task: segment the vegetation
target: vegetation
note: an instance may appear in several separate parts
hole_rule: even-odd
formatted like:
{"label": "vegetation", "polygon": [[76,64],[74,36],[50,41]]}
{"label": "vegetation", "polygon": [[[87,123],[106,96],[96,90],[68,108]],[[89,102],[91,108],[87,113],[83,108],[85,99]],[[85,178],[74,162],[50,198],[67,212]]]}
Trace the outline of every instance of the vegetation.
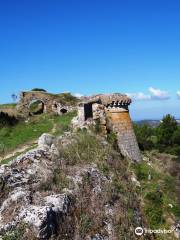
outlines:
{"label": "vegetation", "polygon": [[17,104],[15,103],[8,103],[6,104],[0,104],[0,109],[14,108],[15,108]]}
{"label": "vegetation", "polygon": [[5,126],[1,128],[0,129],[0,156],[2,156],[10,151],[11,151],[17,148],[18,146],[26,144],[38,138],[42,134],[46,132],[51,132],[56,135],[57,134],[61,134],[65,131],[69,129],[69,127],[71,120],[76,113],[75,112],[71,112],[61,116],[57,115],[46,115],[48,114],[37,115],[30,118],[26,121],[21,121],[15,125],[13,126]]}
{"label": "vegetation", "polygon": [[[135,222],[135,216],[133,206],[138,206],[135,192],[132,189],[132,185],[128,175],[128,164],[127,160],[122,158],[121,154],[114,149],[114,135],[110,136],[110,142],[105,144],[101,139],[98,134],[90,133],[85,130],[80,130],[79,132],[72,136],[69,145],[64,147],[61,145],[59,146],[60,154],[60,158],[63,162],[60,163],[61,167],[63,166],[63,173],[74,167],[72,166],[78,167],[87,166],[92,163],[96,165],[101,172],[111,180],[107,186],[102,191],[103,196],[99,196],[93,205],[93,212],[90,206],[91,206],[92,196],[91,192],[94,185],[93,181],[88,175],[83,177],[81,189],[79,192],[80,196],[77,205],[78,210],[75,214],[78,222],[79,222],[79,229],[81,238],[84,239],[84,235],[88,233],[90,234],[96,232],[101,226],[105,216],[103,210],[99,211],[105,203],[114,206],[116,203],[117,215],[115,221],[114,219],[115,228],[120,239],[125,235],[129,240],[135,232],[129,231],[129,230]],[[123,213],[121,209],[122,205],[124,209]],[[66,179],[61,181],[67,183]]]}
{"label": "vegetation", "polygon": [[49,94],[52,95],[58,99],[56,100],[63,104],[75,105],[78,101],[77,97],[73,96],[71,93],[67,92],[68,93],[53,94]]}
{"label": "vegetation", "polygon": [[94,136],[89,134],[84,130],[85,131],[80,131],[75,137],[75,142],[71,144],[72,145],[68,148],[65,148],[64,151],[61,152],[62,156],[62,158],[66,159],[66,162],[70,165],[74,165],[80,163],[84,163],[84,162],[88,163],[93,162],[98,162],[103,161],[107,154],[109,149],[105,148],[103,148],[99,142]]}
{"label": "vegetation", "polygon": [[29,109],[30,113],[36,115],[42,113],[43,113],[44,107],[44,105],[42,101],[38,100],[34,101],[30,104]]}
{"label": "vegetation", "polygon": [[40,88],[34,88],[30,91],[37,91],[44,92],[48,92],[44,89]]}
{"label": "vegetation", "polygon": [[12,231],[7,232],[2,238],[2,240],[21,240],[23,235],[25,231],[25,226],[21,226],[16,229]]}
{"label": "vegetation", "polygon": [[[130,164],[136,174],[137,178],[141,185],[136,187],[138,194],[142,198],[144,207],[144,211],[148,221],[151,229],[167,228],[165,218],[171,218],[173,213],[178,220],[180,217],[180,209],[177,204],[176,178],[174,176],[170,176],[169,173],[162,170],[158,167],[161,162],[157,162],[156,154],[152,152],[150,156],[151,161],[151,165],[148,164],[148,160],[144,161],[139,164]],[[169,207],[169,204],[172,204],[173,208]],[[149,175],[151,176],[149,179]]]}
{"label": "vegetation", "polygon": [[172,154],[174,154],[180,156],[180,127],[178,126],[176,121],[174,117],[168,114],[162,120],[158,127],[154,127],[154,128],[146,124],[141,125],[143,126],[138,126],[136,123],[134,126],[135,133],[137,138],[140,149],[144,151],[144,150],[148,150],[157,149],[161,152],[166,152]]}
{"label": "vegetation", "polygon": [[11,126],[15,126],[13,125],[17,124],[18,120],[15,116],[11,116],[7,114],[9,113],[0,112],[0,127]]}

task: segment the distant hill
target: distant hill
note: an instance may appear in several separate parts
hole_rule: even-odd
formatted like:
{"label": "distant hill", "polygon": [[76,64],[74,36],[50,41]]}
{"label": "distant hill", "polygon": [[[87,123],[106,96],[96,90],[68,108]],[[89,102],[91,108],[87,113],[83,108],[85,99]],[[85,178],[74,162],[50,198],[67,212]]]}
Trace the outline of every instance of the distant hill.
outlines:
{"label": "distant hill", "polygon": [[[149,125],[153,127],[156,127],[160,124],[161,120],[138,120],[140,121],[135,121],[133,122],[139,125],[145,124]],[[180,125],[180,120],[179,119],[176,120],[178,124],[179,127]]]}

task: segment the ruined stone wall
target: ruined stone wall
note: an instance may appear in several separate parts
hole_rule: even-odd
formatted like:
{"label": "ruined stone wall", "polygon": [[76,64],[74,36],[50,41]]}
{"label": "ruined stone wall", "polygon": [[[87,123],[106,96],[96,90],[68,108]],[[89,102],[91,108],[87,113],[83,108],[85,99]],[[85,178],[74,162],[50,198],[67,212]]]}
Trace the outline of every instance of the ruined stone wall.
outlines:
{"label": "ruined stone wall", "polygon": [[117,137],[118,145],[120,149],[122,154],[137,162],[141,160],[141,157],[139,149],[136,138],[131,120],[129,115],[129,111],[120,108],[118,109],[109,109],[106,111],[107,119],[107,127],[117,134]]}
{"label": "ruined stone wall", "polygon": [[40,100],[43,104],[44,108],[44,112],[49,113],[56,113],[60,115],[66,112],[63,111],[66,110],[67,110],[67,112],[71,111],[77,108],[75,107],[77,106],[72,106],[69,104],[62,104],[59,99],[58,95],[50,94],[45,92],[35,91],[31,91],[27,92],[22,92],[20,96],[20,100],[18,104],[17,105],[17,112],[25,117],[28,117],[30,113],[30,105],[33,101]]}

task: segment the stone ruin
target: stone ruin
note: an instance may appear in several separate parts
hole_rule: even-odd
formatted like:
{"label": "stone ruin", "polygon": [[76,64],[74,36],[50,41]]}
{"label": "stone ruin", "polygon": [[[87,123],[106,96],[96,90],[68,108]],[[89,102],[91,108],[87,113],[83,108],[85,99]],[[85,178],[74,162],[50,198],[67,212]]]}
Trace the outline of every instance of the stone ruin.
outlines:
{"label": "stone ruin", "polygon": [[[17,105],[17,112],[24,117],[27,117],[32,114],[30,110],[30,107],[33,102],[38,101],[39,101],[39,113],[55,113],[61,115],[67,112],[71,111],[75,109],[75,106],[72,106],[72,104],[65,102],[67,103],[62,103],[62,101],[60,101],[59,95],[51,94],[46,92],[36,91],[29,91],[27,92],[21,92],[20,96],[20,100],[18,104]],[[62,95],[64,94],[59,94]]]}
{"label": "stone ruin", "polygon": [[131,99],[125,95],[120,94],[116,93],[114,94],[103,94],[97,95],[90,97],[85,97],[78,107],[78,115],[73,121],[74,127],[85,128],[93,122],[98,122],[100,128],[102,133],[106,134],[109,132],[114,132],[117,136],[117,142],[120,150],[123,155],[136,162],[139,162],[141,159],[140,151],[137,142],[130,116],[129,115],[129,111],[128,107],[131,103]]}
{"label": "stone ruin", "polygon": [[117,136],[117,142],[122,154],[137,162],[141,160],[141,157],[136,138],[133,128],[131,120],[129,115],[129,111],[128,107],[131,103],[131,99],[125,95],[117,93],[113,94],[102,94],[96,95],[89,97],[83,97],[80,102],[78,106],[64,101],[62,102],[59,97],[61,95],[49,94],[51,93],[30,91],[28,92],[22,92],[20,96],[20,100],[17,106],[17,110],[19,114],[23,115],[23,117],[27,117],[32,114],[30,111],[30,106],[33,101],[40,101],[40,112],[51,113],[55,113],[60,115],[70,111],[78,109],[78,116],[73,119],[73,128],[82,128],[87,127],[93,123],[98,122],[101,132],[105,135],[109,132],[114,132]]}

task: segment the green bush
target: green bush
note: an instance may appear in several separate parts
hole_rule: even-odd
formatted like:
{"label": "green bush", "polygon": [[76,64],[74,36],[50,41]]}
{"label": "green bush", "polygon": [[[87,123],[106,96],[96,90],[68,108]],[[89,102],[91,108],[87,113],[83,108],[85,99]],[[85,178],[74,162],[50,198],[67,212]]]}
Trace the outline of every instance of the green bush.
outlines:
{"label": "green bush", "polygon": [[154,139],[152,138],[154,133],[154,129],[148,125],[146,124],[142,124],[144,125],[139,126],[136,124],[134,124],[134,128],[135,134],[136,135],[139,147],[142,150],[149,150],[153,148],[154,146]]}
{"label": "green bush", "polygon": [[30,91],[37,91],[44,92],[48,92],[44,89],[40,88],[34,88]]}
{"label": "green bush", "polygon": [[107,137],[107,141],[114,146],[115,145],[117,144],[117,134],[113,132],[109,132],[111,133],[108,133]]}
{"label": "green bush", "polygon": [[14,116],[10,116],[6,113],[2,112],[0,112],[0,127],[11,126],[13,126],[17,124],[18,123],[18,119]]}
{"label": "green bush", "polygon": [[174,144],[180,145],[180,127],[178,127],[178,129],[173,133],[172,140]]}
{"label": "green bush", "polygon": [[149,179],[148,178],[149,169],[147,165],[143,163],[135,165],[134,164],[136,175],[137,175],[137,179],[140,181],[145,180]]}
{"label": "green bush", "polygon": [[163,145],[166,146],[172,146],[173,142],[173,134],[174,136],[176,129],[177,131],[177,123],[174,117],[169,114],[163,118],[161,123],[160,124],[157,129],[158,143]]}

